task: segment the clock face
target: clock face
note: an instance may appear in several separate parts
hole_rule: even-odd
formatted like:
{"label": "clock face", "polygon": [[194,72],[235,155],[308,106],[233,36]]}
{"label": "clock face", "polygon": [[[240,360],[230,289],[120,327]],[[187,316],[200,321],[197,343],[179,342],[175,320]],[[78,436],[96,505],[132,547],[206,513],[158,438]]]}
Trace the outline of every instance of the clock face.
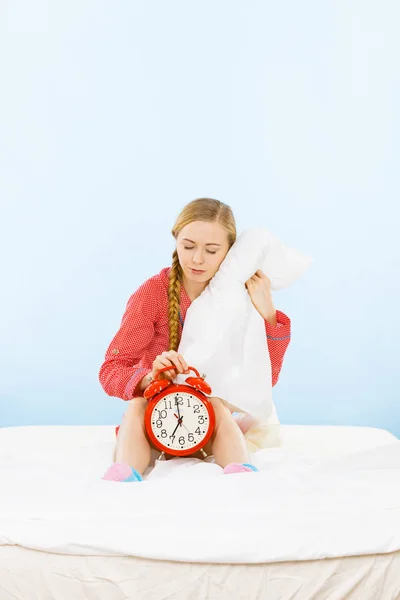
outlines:
{"label": "clock face", "polygon": [[181,391],[176,391],[165,396],[155,404],[151,413],[150,424],[152,432],[157,441],[165,446],[167,454],[169,450],[173,451],[181,451],[188,450],[197,446],[203,441],[207,434],[211,425],[210,420],[210,416],[204,403],[195,395],[189,392]]}

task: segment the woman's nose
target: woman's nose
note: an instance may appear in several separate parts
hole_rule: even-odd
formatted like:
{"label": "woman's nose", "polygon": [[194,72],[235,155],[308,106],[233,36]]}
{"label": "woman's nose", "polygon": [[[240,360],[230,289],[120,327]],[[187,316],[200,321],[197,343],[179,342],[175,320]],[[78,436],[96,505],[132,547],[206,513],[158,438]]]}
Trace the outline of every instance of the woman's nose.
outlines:
{"label": "woman's nose", "polygon": [[203,257],[201,252],[196,252],[194,256],[193,261],[194,262],[197,264],[201,264],[203,261]]}

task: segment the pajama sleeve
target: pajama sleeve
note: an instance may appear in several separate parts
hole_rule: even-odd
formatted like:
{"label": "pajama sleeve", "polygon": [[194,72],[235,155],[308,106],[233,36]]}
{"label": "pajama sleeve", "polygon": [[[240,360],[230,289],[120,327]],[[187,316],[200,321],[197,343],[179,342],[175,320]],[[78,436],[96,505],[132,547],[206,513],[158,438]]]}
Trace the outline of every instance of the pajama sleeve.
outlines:
{"label": "pajama sleeve", "polygon": [[267,340],[271,363],[272,375],[272,386],[274,386],[278,381],[285,353],[289,344],[291,336],[291,320],[282,312],[278,310],[276,312],[277,322],[276,327],[265,321]]}
{"label": "pajama sleeve", "polygon": [[152,362],[149,356],[148,347],[155,335],[155,326],[160,310],[160,291],[155,281],[147,281],[130,297],[119,329],[112,340],[106,352],[104,361],[99,371],[99,380],[105,392],[110,396],[118,397],[124,400],[129,400],[142,394],[137,387],[140,382],[152,369]]}

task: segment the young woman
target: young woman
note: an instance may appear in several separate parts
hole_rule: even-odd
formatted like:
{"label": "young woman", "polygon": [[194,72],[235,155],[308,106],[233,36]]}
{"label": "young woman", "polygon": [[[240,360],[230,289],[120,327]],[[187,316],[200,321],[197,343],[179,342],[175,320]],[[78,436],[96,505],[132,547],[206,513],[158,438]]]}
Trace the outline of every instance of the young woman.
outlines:
{"label": "young woman", "polygon": [[[150,462],[152,446],[145,431],[144,417],[147,401],[143,397],[143,392],[160,368],[174,365],[179,373],[186,373],[188,368],[185,358],[177,352],[187,309],[193,300],[198,297],[218,270],[228,251],[236,239],[235,221],[231,208],[220,201],[208,198],[201,198],[191,202],[184,207],[177,219],[172,232],[177,244],[172,256],[172,266],[162,269],[160,273],[145,281],[129,299],[122,322],[107,351],[99,375],[100,383],[107,394],[127,400],[127,408],[117,433],[114,463],[102,478],[115,481],[141,481],[143,474]],[[249,452],[244,434],[253,421],[246,417],[238,424],[222,398],[210,397],[216,415],[216,426],[206,451],[213,454],[216,462],[227,473],[258,470],[249,462]],[[275,309],[271,295],[269,280],[262,271],[257,271],[245,284],[253,304],[265,321],[266,335],[272,366],[272,386],[277,382],[285,353],[290,340],[290,320],[286,315]],[[168,371],[163,374],[170,379],[174,379],[176,371]]]}

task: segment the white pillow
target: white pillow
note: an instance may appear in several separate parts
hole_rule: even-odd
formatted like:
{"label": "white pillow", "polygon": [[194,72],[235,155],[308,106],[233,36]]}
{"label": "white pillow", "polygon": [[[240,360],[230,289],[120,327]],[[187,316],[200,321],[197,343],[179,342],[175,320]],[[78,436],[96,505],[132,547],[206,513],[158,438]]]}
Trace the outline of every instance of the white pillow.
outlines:
{"label": "white pillow", "polygon": [[262,269],[271,281],[271,289],[277,290],[287,287],[303,274],[313,261],[311,257],[285,245],[275,236],[265,228],[259,227],[246,230],[240,233],[221,265],[219,270],[210,283],[211,286],[219,286],[225,283],[225,278],[229,281],[233,279],[244,284],[258,269]]}
{"label": "white pillow", "polygon": [[[225,258],[216,274],[199,297],[193,301],[186,314],[185,322],[178,350],[185,358],[189,365],[193,366],[206,375],[206,379],[212,388],[212,394],[222,398],[237,409],[251,414],[262,422],[278,419],[273,413],[271,367],[265,329],[265,322],[254,307],[244,284],[259,268],[270,278],[272,289],[277,290],[287,286],[302,275],[311,262],[311,258],[285,246],[265,228],[252,228],[241,233]],[[185,377],[178,375],[177,382],[183,382]]]}

